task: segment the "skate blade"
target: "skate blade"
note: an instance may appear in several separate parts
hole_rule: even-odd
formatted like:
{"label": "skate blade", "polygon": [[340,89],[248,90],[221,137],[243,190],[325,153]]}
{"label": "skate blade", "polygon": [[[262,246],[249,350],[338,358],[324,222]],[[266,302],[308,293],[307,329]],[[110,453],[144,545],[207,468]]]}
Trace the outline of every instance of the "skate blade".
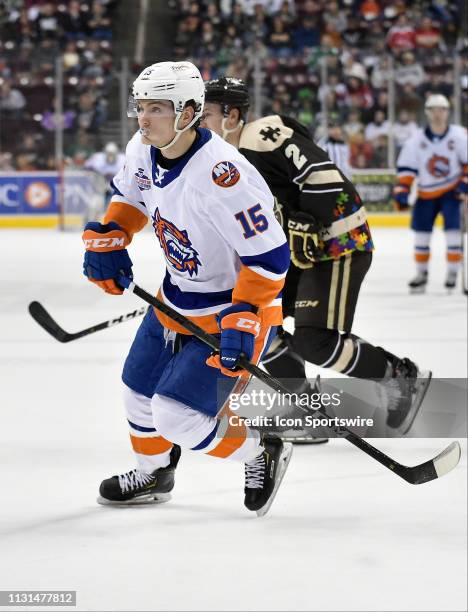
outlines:
{"label": "skate blade", "polygon": [[412,295],[424,294],[426,291],[426,287],[424,286],[422,287],[409,288],[409,293]]}
{"label": "skate blade", "polygon": [[279,460],[278,473],[273,491],[265,505],[263,507],[256,511],[257,517],[261,517],[266,515],[272,504],[275,498],[280,485],[283,479],[290,461],[292,454],[293,450],[293,446],[289,443],[285,443]]}
{"label": "skate blade", "polygon": [[118,506],[122,507],[127,506],[136,506],[156,504],[160,504],[168,502],[172,497],[170,493],[157,493],[159,494],[146,495],[135,498],[127,501],[115,501],[106,499],[99,495],[96,502],[101,505]]}
{"label": "skate blade", "polygon": [[412,405],[406,418],[398,428],[387,428],[387,433],[393,432],[393,438],[396,434],[399,436],[404,436],[411,428],[418,414],[430,384],[432,377],[432,372],[428,371],[422,374],[418,379],[419,387],[414,397]]}

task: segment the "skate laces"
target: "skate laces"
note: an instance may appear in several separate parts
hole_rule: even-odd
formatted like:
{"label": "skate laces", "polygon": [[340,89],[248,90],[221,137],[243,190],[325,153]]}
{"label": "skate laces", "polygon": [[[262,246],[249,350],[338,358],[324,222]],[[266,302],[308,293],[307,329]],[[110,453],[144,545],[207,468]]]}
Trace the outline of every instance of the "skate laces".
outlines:
{"label": "skate laces", "polygon": [[150,474],[144,473],[137,469],[118,476],[120,486],[123,493],[132,491],[136,489],[152,482],[155,478]]}
{"label": "skate laces", "polygon": [[392,378],[387,381],[386,385],[387,405],[388,410],[398,410],[400,401],[403,396],[400,384],[396,378]]}
{"label": "skate laces", "polygon": [[251,489],[262,488],[264,479],[265,469],[265,462],[264,455],[263,453],[251,461],[245,463],[245,487]]}

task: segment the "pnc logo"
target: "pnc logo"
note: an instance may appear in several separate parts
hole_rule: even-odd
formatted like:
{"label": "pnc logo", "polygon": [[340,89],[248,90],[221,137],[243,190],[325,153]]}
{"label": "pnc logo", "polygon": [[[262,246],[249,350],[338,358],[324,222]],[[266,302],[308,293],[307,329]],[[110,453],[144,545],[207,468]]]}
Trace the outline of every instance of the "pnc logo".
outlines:
{"label": "pnc logo", "polygon": [[25,199],[28,205],[34,208],[38,208],[38,209],[47,207],[51,203],[52,197],[52,191],[50,186],[46,183],[42,181],[34,181],[29,184],[25,191]]}

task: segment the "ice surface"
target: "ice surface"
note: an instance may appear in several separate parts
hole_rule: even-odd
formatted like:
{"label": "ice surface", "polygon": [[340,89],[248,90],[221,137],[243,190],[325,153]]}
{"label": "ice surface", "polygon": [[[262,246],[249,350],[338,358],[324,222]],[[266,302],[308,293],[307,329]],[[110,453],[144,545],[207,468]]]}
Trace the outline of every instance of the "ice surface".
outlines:
{"label": "ice surface", "polygon": [[[466,610],[467,573],[466,560],[467,536],[466,443],[460,465],[448,477],[417,487],[405,483],[343,440],[316,447],[296,447],[287,475],[267,518],[257,519],[242,507],[243,469],[237,464],[184,452],[179,468],[173,500],[166,505],[133,508],[100,507],[94,502],[101,479],[134,466],[120,398],[119,375],[137,320],[66,345],[54,341],[27,315],[27,304],[34,299],[41,301],[69,332],[130,311],[141,305],[136,296],[111,297],[100,292],[81,276],[82,248],[79,235],[40,231],[4,230],[0,236],[1,277],[0,312],[0,414],[1,418],[0,589],[77,590],[79,610]],[[355,333],[411,358],[441,377],[466,377],[466,297],[459,291],[448,297],[443,289],[444,261],[442,234],[436,233],[428,294],[408,297],[406,283],[413,272],[410,231],[397,229],[375,229],[376,257],[364,286],[355,319]],[[151,232],[137,236],[131,249],[137,283],[154,291],[163,273],[162,260]],[[436,455],[450,440],[375,440],[375,444],[401,462],[414,464]]]}

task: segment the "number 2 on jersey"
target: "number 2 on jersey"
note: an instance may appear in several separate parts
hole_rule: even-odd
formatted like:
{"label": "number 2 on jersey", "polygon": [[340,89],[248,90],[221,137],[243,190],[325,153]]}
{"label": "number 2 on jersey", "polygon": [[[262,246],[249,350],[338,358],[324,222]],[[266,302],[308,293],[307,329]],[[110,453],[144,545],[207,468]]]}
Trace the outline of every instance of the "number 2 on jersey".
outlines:
{"label": "number 2 on jersey", "polygon": [[268,220],[263,214],[259,212],[261,210],[261,206],[258,202],[256,205],[248,209],[247,210],[247,214],[243,211],[235,214],[235,218],[239,221],[244,231],[243,235],[245,239],[249,238],[257,234],[265,231],[268,227]]}

